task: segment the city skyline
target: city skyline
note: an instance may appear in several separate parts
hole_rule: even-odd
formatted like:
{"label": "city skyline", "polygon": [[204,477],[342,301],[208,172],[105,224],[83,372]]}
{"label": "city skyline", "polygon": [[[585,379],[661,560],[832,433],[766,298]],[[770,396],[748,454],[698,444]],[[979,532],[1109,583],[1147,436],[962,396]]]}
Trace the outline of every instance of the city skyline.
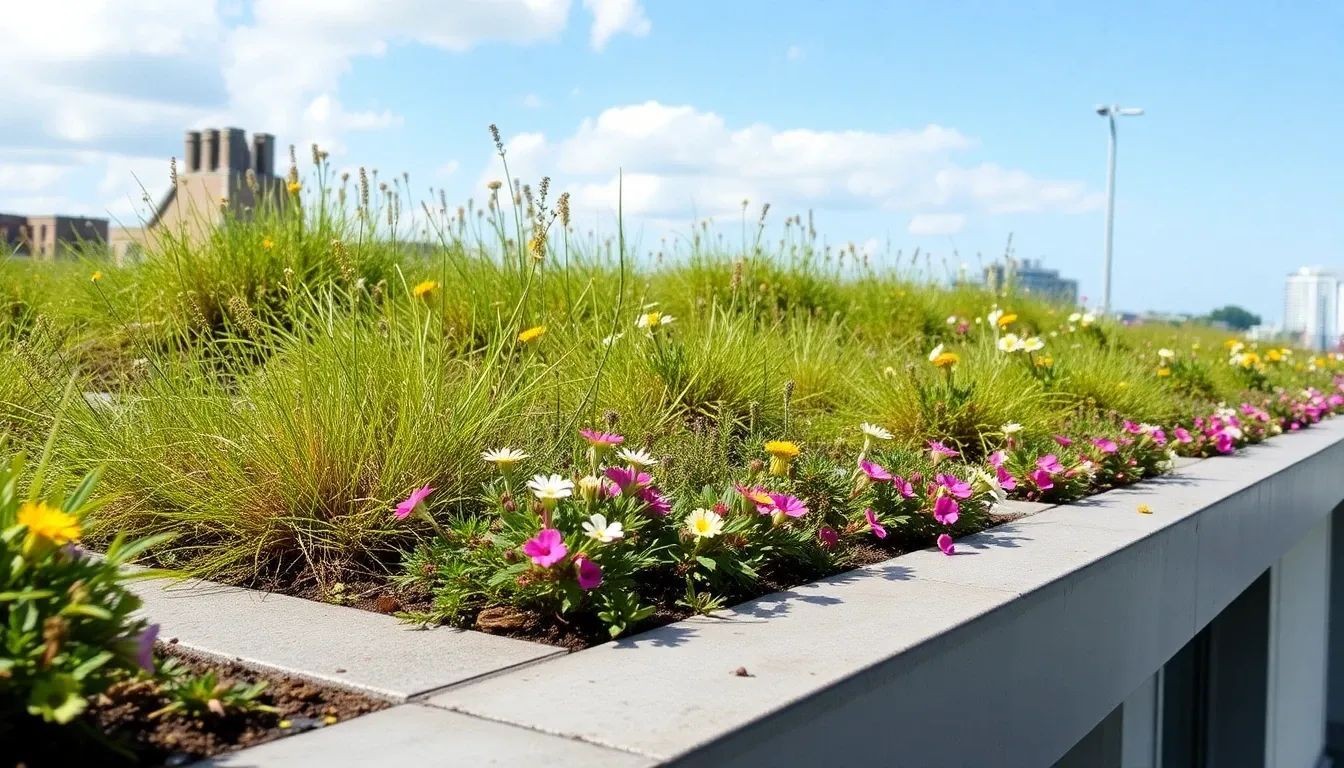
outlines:
{"label": "city skyline", "polygon": [[156,200],[167,186],[167,158],[179,154],[181,129],[221,124],[271,131],[280,145],[322,143],[338,169],[367,165],[391,174],[409,170],[415,191],[443,188],[451,200],[482,199],[485,180],[501,176],[485,126],[494,121],[502,128],[513,175],[533,182],[545,172],[574,194],[579,225],[612,231],[616,170],[624,170],[627,225],[646,244],[689,230],[698,215],[736,225],[742,198],[773,205],[773,220],[814,209],[818,229],[831,242],[925,250],[956,264],[999,256],[1010,233],[1019,257],[1039,259],[1075,279],[1095,306],[1100,295],[1106,128],[1092,107],[1111,101],[1145,107],[1149,114],[1120,127],[1114,304],[1118,309],[1203,311],[1238,303],[1268,319],[1281,317],[1281,280],[1301,264],[1340,264],[1344,201],[1318,170],[1341,165],[1341,151],[1318,126],[1338,120],[1341,107],[1319,96],[1341,78],[1340,9],[1260,9],[1250,3],[1175,10],[1150,2],[1112,14],[1035,3],[1011,11],[977,6],[895,9],[883,4],[854,4],[818,13],[748,3],[714,11],[622,1],[504,3],[452,8],[406,2],[366,11],[338,6],[311,20],[294,4],[264,0],[181,9],[170,3],[138,0],[127,4],[21,8],[2,64],[17,75],[0,113],[0,211],[108,216],[132,224],[142,185]]}

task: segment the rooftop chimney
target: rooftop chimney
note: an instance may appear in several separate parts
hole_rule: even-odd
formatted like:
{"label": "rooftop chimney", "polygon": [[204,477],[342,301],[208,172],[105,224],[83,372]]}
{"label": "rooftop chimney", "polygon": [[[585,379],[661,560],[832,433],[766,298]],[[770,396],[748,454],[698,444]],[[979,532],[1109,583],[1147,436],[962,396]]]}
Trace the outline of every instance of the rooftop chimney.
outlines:
{"label": "rooftop chimney", "polygon": [[189,173],[194,173],[200,171],[201,161],[201,141],[202,137],[200,131],[187,131],[185,139],[185,150],[184,155],[185,171]]}
{"label": "rooftop chimney", "polygon": [[265,178],[274,177],[274,136],[268,133],[253,133],[253,142],[252,165],[254,172],[260,177]]}
{"label": "rooftop chimney", "polygon": [[219,170],[223,171],[243,173],[249,164],[244,132],[238,128],[224,128],[219,131],[220,138],[218,147],[219,159]]}
{"label": "rooftop chimney", "polygon": [[212,172],[218,170],[220,155],[219,150],[220,132],[216,129],[206,129],[202,134],[200,165],[200,171]]}

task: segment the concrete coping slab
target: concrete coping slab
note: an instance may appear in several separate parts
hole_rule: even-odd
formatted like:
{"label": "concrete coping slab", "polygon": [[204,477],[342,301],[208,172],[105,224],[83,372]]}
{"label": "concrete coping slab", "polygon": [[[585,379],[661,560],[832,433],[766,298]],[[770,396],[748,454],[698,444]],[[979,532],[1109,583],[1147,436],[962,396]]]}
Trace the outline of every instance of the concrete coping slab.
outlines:
{"label": "concrete coping slab", "polygon": [[830,748],[843,743],[847,759],[891,760],[893,748],[912,764],[994,765],[1009,750],[1025,764],[1051,764],[1230,601],[1344,499],[1344,418],[1214,461],[1187,462],[1168,477],[1047,509],[957,541],[954,557],[932,550],[916,552],[593,648],[450,688],[424,700],[435,707],[678,764],[812,764],[836,759]]}
{"label": "concrete coping slab", "polygon": [[161,638],[198,653],[372,694],[393,701],[402,701],[452,685],[565,653],[562,649],[542,644],[446,627],[424,629],[409,625],[390,615],[198,580],[153,579],[131,583],[131,588],[144,602],[141,613],[161,626]]}
{"label": "concrete coping slab", "polygon": [[514,726],[476,718],[418,704],[403,704],[326,728],[289,737],[196,763],[198,767],[239,768],[286,768],[292,766],[321,766],[325,768],[367,768],[371,766],[456,766],[470,767],[494,765],[523,766],[583,765],[598,768],[632,768],[654,764],[648,758]]}

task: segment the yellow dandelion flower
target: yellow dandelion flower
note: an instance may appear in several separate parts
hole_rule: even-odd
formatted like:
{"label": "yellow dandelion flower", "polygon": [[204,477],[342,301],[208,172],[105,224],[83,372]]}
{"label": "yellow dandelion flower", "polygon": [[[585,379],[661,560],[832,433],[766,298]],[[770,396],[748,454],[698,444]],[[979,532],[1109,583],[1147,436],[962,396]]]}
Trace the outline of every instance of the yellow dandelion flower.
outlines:
{"label": "yellow dandelion flower", "polygon": [[1168,367],[1159,367],[1156,372],[1157,377],[1167,377],[1171,376],[1172,370]]}
{"label": "yellow dandelion flower", "polygon": [[1140,503],[1137,508],[1137,511],[1141,514],[1152,514],[1152,509],[1148,504],[1144,503]]}
{"label": "yellow dandelion flower", "polygon": [[287,183],[286,188],[290,195],[298,195],[302,188],[302,184],[297,181],[291,181]]}
{"label": "yellow dandelion flower", "polygon": [[998,328],[1005,328],[1018,319],[1018,315],[1014,313],[1008,313],[1000,316],[997,321]]}
{"label": "yellow dandelion flower", "polygon": [[547,329],[545,325],[539,325],[524,330],[518,334],[518,341],[525,344],[535,341],[545,334]]}
{"label": "yellow dandelion flower", "polygon": [[100,271],[94,271],[90,278],[92,282],[99,282],[104,278],[104,274]]}
{"label": "yellow dandelion flower", "polygon": [[940,353],[931,360],[932,364],[936,367],[945,369],[950,368],[958,364],[960,360],[959,355],[953,352],[945,351]]}
{"label": "yellow dandelion flower", "polygon": [[771,457],[769,471],[771,475],[780,476],[787,476],[790,462],[800,454],[800,447],[791,441],[777,440],[764,442],[764,449]]}
{"label": "yellow dandelion flower", "polygon": [[27,528],[30,537],[47,541],[59,546],[79,539],[81,534],[79,522],[75,516],[43,502],[24,502],[19,509],[16,521]]}
{"label": "yellow dandelion flower", "polygon": [[1054,365],[1053,357],[1046,355],[1035,358],[1035,363],[1037,367],[1050,368]]}
{"label": "yellow dandelion flower", "polygon": [[412,289],[411,293],[416,298],[424,298],[439,288],[439,282],[431,280],[425,280],[415,285]]}
{"label": "yellow dandelion flower", "polygon": [[261,243],[261,247],[265,250],[271,250],[274,246],[274,241],[269,237],[264,237]]}

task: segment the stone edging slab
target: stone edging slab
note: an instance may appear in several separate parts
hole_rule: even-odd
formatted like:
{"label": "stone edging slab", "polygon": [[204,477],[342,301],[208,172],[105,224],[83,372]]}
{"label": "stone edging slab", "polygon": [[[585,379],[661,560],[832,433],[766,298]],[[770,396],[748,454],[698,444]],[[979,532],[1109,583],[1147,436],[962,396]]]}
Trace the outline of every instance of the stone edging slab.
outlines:
{"label": "stone edging slab", "polygon": [[[1344,419],[1336,419],[1216,461],[1180,461],[1174,474],[1062,506],[1008,503],[1025,517],[957,541],[958,555],[948,558],[934,550],[916,552],[573,654],[551,649],[487,671],[466,665],[425,685],[409,672],[395,689],[413,702],[356,720],[218,758],[207,765],[361,765],[410,759],[437,765],[515,764],[542,755],[544,764],[645,765],[888,764],[897,756],[913,765],[999,765],[1007,753],[1022,764],[1050,764],[1344,498]],[[267,597],[332,611],[395,619],[281,596]],[[232,607],[241,621],[253,611],[242,601]]]}
{"label": "stone edging slab", "polygon": [[958,541],[956,557],[928,549],[894,559],[517,671],[450,689],[426,700],[434,706],[682,765],[867,764],[977,765],[1052,763],[1344,499],[1344,418],[1219,459],[1189,464],[1178,473],[1039,513]]}
{"label": "stone edging slab", "polygon": [[404,623],[393,616],[209,582],[159,579],[133,582],[131,588],[144,602],[143,615],[161,625],[161,640],[175,640],[179,646],[199,653],[356,690],[399,702],[452,685],[563,654],[563,649],[532,642],[445,627],[422,629]]}

